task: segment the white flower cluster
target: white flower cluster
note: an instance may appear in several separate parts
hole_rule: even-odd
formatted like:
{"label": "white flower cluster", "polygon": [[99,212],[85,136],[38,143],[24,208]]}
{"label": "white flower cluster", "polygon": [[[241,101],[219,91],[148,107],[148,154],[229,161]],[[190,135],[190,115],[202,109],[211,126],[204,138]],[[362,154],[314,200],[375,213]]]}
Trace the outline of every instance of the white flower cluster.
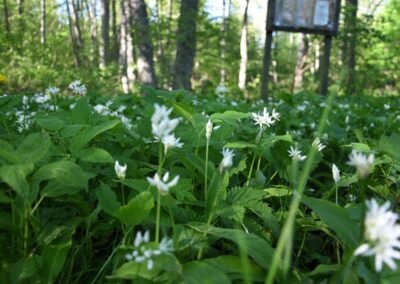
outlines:
{"label": "white flower cluster", "polygon": [[306,159],[306,156],[304,155],[300,155],[302,154],[300,150],[297,149],[297,147],[290,146],[290,150],[288,150],[290,158],[291,156],[293,160],[298,161],[302,161]]}
{"label": "white flower cluster", "polygon": [[59,94],[60,90],[60,89],[56,87],[51,87],[50,85],[46,91],[46,93],[50,95],[51,96],[55,96]]}
{"label": "white flower cluster", "polygon": [[86,95],[87,90],[85,85],[80,82],[80,80],[76,80],[72,82],[71,82],[68,87],[74,94],[82,96]]}
{"label": "white flower cluster", "polygon": [[179,180],[179,175],[175,176],[170,182],[168,182],[169,178],[169,172],[166,172],[162,178],[156,173],[153,178],[147,177],[147,179],[150,184],[151,185],[156,187],[162,195],[168,194],[170,188],[176,185],[178,185],[177,184]]}
{"label": "white flower cluster", "polygon": [[15,112],[15,113],[17,120],[16,122],[17,126],[17,131],[21,133],[21,132],[25,130],[29,130],[30,127],[33,123],[33,119],[36,114],[36,112],[30,111],[30,108],[29,99],[27,96],[23,96],[22,103],[22,110],[19,110]]}
{"label": "white flower cluster", "polygon": [[320,152],[327,147],[323,144],[322,143],[318,137],[313,141],[312,146],[314,148],[319,152]]}
{"label": "white flower cluster", "polygon": [[233,164],[233,158],[235,155],[233,151],[234,150],[226,149],[228,148],[223,148],[222,153],[223,154],[223,158],[221,162],[219,168],[221,173],[224,169],[226,169],[230,168]]}
{"label": "white flower cluster", "polygon": [[132,121],[126,116],[125,116],[123,112],[128,108],[124,105],[120,105],[116,110],[112,110],[110,107],[112,106],[113,102],[114,101],[108,100],[105,105],[99,104],[95,105],[94,108],[95,111],[102,116],[107,116],[114,117],[118,118],[127,129],[130,130],[134,127]]}
{"label": "white flower cluster", "polygon": [[164,106],[161,106],[155,103],[155,111],[151,119],[152,127],[152,133],[156,141],[161,141],[164,145],[164,153],[167,153],[168,149],[176,147],[181,148],[184,144],[180,142],[180,138],[176,138],[174,134],[172,133],[179,123],[180,119],[176,118],[174,119],[170,119],[169,116],[172,111],[172,108],[168,109]]}
{"label": "white flower cluster", "polygon": [[373,153],[372,153],[367,156],[353,149],[349,157],[348,165],[350,165],[356,167],[357,175],[362,179],[366,178],[367,176],[370,172],[375,158]]}
{"label": "white flower cluster", "polygon": [[227,87],[223,84],[220,84],[216,87],[215,92],[220,99],[224,97],[228,92],[229,91]]}
{"label": "white flower cluster", "polygon": [[120,165],[118,159],[115,163],[114,169],[115,169],[116,174],[118,178],[118,179],[122,180],[125,179],[126,174],[127,166],[126,164],[122,165],[121,163]]}
{"label": "white flower cluster", "polygon": [[280,115],[274,108],[271,114],[268,112],[266,107],[264,107],[263,112],[262,114],[256,113],[252,113],[252,117],[255,122],[256,125],[260,125],[258,126],[262,129],[265,127],[263,126],[270,127],[277,121],[279,121]]}
{"label": "white flower cluster", "polygon": [[394,259],[400,259],[400,225],[395,224],[399,217],[397,214],[389,210],[390,206],[388,201],[381,206],[373,199],[367,202],[368,211],[364,220],[365,230],[364,235],[367,242],[358,247],[355,252],[355,255],[361,255],[368,256],[375,255],[375,270],[381,272],[384,262],[393,270],[397,268],[397,266]]}
{"label": "white flower cluster", "polygon": [[[148,270],[153,269],[154,265],[154,257],[164,254],[170,254],[173,250],[173,244],[172,240],[164,237],[159,244],[149,243],[149,231],[147,231],[143,234],[139,231],[136,235],[134,243],[135,248],[132,253],[126,254],[125,256],[128,261],[134,261],[138,263],[142,263],[146,262],[146,266]],[[154,248],[154,245],[157,245],[157,248]]]}

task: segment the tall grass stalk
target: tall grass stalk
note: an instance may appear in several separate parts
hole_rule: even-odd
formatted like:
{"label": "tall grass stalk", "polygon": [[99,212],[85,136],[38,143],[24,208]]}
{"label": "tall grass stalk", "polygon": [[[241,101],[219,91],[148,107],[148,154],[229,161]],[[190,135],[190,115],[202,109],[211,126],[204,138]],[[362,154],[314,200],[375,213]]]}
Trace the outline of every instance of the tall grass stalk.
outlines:
{"label": "tall grass stalk", "polygon": [[[289,210],[288,217],[282,229],[281,235],[278,241],[277,248],[276,248],[268,274],[265,280],[265,284],[272,284],[276,276],[277,270],[280,265],[282,260],[282,256],[286,258],[284,262],[284,273],[287,272],[288,267],[290,267],[290,261],[291,253],[285,253],[285,249],[290,248],[291,250],[295,217],[300,204],[306,183],[309,178],[316,153],[315,147],[311,147],[303,170],[301,174],[296,193],[293,197]],[[325,126],[335,94],[333,92],[328,98],[318,125],[317,137],[320,137],[324,130]]]}

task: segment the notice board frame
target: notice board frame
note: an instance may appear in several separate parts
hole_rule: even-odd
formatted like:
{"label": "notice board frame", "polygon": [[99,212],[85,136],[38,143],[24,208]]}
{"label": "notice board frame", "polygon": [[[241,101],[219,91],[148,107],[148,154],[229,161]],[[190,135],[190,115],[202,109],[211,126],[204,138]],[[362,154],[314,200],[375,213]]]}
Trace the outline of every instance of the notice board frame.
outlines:
{"label": "notice board frame", "polygon": [[276,6],[277,2],[285,0],[268,0],[266,27],[266,40],[264,50],[264,54],[263,63],[265,67],[262,75],[264,78],[261,85],[261,98],[265,100],[268,96],[269,69],[271,60],[272,34],[276,31],[303,33],[320,35],[324,36],[324,51],[321,62],[321,77],[319,94],[323,95],[327,95],[328,85],[329,69],[330,55],[332,43],[332,37],[337,35],[339,31],[339,21],[341,5],[341,0],[334,0],[336,4],[333,17],[332,29],[318,27],[310,28],[302,26],[280,26],[275,24],[276,10]]}

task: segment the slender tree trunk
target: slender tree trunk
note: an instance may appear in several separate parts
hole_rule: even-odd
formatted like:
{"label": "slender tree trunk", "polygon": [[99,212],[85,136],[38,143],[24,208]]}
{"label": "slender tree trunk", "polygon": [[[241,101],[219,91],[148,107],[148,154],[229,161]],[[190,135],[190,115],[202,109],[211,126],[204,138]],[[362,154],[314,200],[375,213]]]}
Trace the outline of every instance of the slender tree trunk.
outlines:
{"label": "slender tree trunk", "polygon": [[81,52],[83,47],[83,43],[77,15],[77,12],[73,0],[66,0],[67,2],[67,14],[68,12],[70,31],[72,44],[75,61],[75,66],[79,67],[83,64],[83,60]]}
{"label": "slender tree trunk", "polygon": [[40,6],[41,8],[41,27],[40,31],[41,35],[40,41],[42,45],[45,45],[46,43],[46,0],[41,0]]}
{"label": "slender tree trunk", "polygon": [[151,39],[150,29],[149,24],[146,7],[146,3],[142,0],[131,0],[132,8],[132,13],[135,24],[136,44],[138,48],[137,58],[137,62],[139,82],[142,84],[151,86],[156,87],[156,80],[154,64],[153,57],[153,49]]}
{"label": "slender tree trunk", "polygon": [[96,8],[97,4],[97,0],[92,0],[91,3],[88,3],[88,0],[85,0],[85,2],[87,9],[90,21],[90,29],[91,45],[90,49],[93,65],[96,66],[98,65],[98,57],[99,51],[97,35],[97,13]]}
{"label": "slender tree trunk", "polygon": [[3,0],[4,17],[4,19],[5,29],[8,35],[10,34],[11,30],[9,19],[8,7],[7,0]]}
{"label": "slender tree trunk", "polygon": [[191,80],[193,68],[193,64],[196,51],[196,21],[199,5],[199,0],[182,0],[180,8],[180,14],[178,22],[177,37],[177,45],[174,72],[173,88],[182,88],[191,90]]}
{"label": "slender tree trunk", "polygon": [[109,59],[111,59],[117,62],[118,61],[119,47],[118,33],[117,24],[117,17],[116,0],[111,0],[111,22],[112,38],[111,43],[112,43],[111,47],[112,53],[111,51],[111,56],[109,56]]}
{"label": "slender tree trunk", "polygon": [[121,15],[120,38],[120,46],[119,59],[122,87],[124,93],[128,93],[133,87],[135,76],[133,70],[134,59],[133,58],[133,45],[131,33],[131,20],[129,0],[122,0],[121,3]]}
{"label": "slender tree trunk", "polygon": [[109,60],[109,33],[110,11],[110,5],[109,0],[102,0],[101,21],[101,39],[99,48],[100,62],[100,69],[104,69],[107,64],[108,64]]}
{"label": "slender tree trunk", "polygon": [[248,26],[248,10],[249,0],[246,0],[246,4],[243,19],[241,30],[240,51],[241,60],[240,61],[240,66],[239,75],[238,86],[244,93],[245,97],[247,97],[246,88],[246,74],[247,70],[248,52],[247,42]]}
{"label": "slender tree trunk", "polygon": [[347,67],[348,71],[347,78],[347,94],[355,94],[356,90],[356,73],[355,69],[356,65],[356,53],[357,31],[357,20],[358,0],[347,0],[348,9],[348,23],[349,27],[348,42]]}
{"label": "slender tree trunk", "polygon": [[221,62],[220,73],[220,84],[223,85],[225,84],[225,78],[226,74],[225,67],[225,56],[226,36],[226,18],[225,14],[226,6],[226,1],[224,0],[222,0],[223,4],[222,20],[221,25],[221,31],[220,50],[220,58]]}
{"label": "slender tree trunk", "polygon": [[303,87],[304,75],[306,68],[306,63],[308,54],[309,46],[308,40],[306,34],[302,33],[299,33],[298,36],[297,58],[296,62],[296,66],[294,74],[294,79],[293,84],[292,91],[298,91]]}
{"label": "slender tree trunk", "polygon": [[20,16],[22,16],[23,12],[23,0],[17,0],[17,4],[18,14]]}

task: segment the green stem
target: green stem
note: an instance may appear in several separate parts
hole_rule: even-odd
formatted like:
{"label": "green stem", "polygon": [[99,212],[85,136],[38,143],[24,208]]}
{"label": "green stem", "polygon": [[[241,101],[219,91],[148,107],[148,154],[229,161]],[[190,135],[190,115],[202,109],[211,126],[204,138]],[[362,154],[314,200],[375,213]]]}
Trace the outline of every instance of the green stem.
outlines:
{"label": "green stem", "polygon": [[161,202],[161,195],[159,189],[157,192],[157,205],[156,222],[156,227],[155,242],[159,243],[159,236],[160,224],[160,220]]}
{"label": "green stem", "polygon": [[258,160],[257,167],[257,172],[258,172],[260,168],[261,157],[260,155]]}
{"label": "green stem", "polygon": [[207,139],[206,145],[206,149],[205,166],[205,204],[207,204],[208,192],[208,165],[209,147],[209,139]]}
{"label": "green stem", "polygon": [[[103,264],[99,271],[97,273],[94,278],[91,282],[91,284],[97,283],[97,280],[103,272],[110,262],[112,258],[116,253],[119,247],[119,245],[117,245],[113,250],[112,252],[107,259]],[[133,229],[135,227],[131,227],[127,232],[126,231],[123,238],[121,241],[120,245],[125,242],[126,237],[128,236]]]}
{"label": "green stem", "polygon": [[253,168],[256,157],[256,154],[254,154],[251,164],[247,180],[246,185],[247,187],[249,184],[251,175],[252,175]]}
{"label": "green stem", "polygon": [[338,187],[336,183],[335,184],[335,200],[337,206],[338,204]]}
{"label": "green stem", "polygon": [[122,204],[125,205],[126,203],[125,196],[124,185],[125,184],[121,183],[121,190],[122,200]]}
{"label": "green stem", "polygon": [[[316,153],[314,147],[311,147],[309,152],[308,157],[298,184],[296,194],[294,194],[293,199],[290,206],[288,217],[283,227],[272,261],[268,274],[265,280],[265,284],[272,284],[275,278],[278,268],[281,263],[281,258],[285,248],[287,247],[291,247],[292,239],[292,235],[295,219],[302,197],[306,183],[310,175],[312,167]],[[332,103],[335,94],[332,94],[328,97],[326,105],[324,109],[318,125],[317,137],[320,137],[324,129]]]}
{"label": "green stem", "polygon": [[40,204],[43,200],[45,197],[43,194],[30,212],[30,215],[34,215],[32,214],[36,211]]}

